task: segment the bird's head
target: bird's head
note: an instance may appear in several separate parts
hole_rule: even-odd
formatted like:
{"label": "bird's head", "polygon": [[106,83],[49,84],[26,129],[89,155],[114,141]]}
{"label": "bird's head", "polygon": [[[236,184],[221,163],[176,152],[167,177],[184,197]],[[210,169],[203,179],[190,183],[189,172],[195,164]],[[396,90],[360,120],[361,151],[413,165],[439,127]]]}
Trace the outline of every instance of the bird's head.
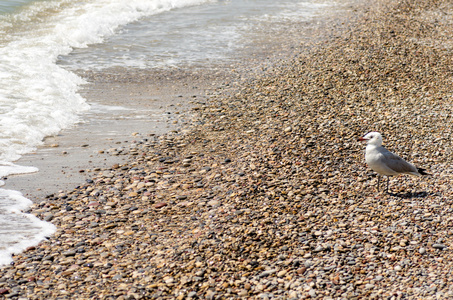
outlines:
{"label": "bird's head", "polygon": [[380,133],[378,132],[370,132],[363,136],[364,137],[359,138],[359,141],[364,142],[365,142],[370,145],[381,146],[382,144],[382,137]]}

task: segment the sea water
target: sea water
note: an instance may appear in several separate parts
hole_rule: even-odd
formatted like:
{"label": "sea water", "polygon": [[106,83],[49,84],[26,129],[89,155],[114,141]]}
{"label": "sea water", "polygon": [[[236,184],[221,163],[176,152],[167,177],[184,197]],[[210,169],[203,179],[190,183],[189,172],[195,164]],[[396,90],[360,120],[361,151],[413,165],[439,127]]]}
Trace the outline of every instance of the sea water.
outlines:
{"label": "sea water", "polygon": [[[15,163],[21,156],[35,150],[43,141],[45,137],[55,135],[63,129],[76,125],[91,106],[77,91],[85,81],[75,74],[75,70],[101,70],[113,67],[146,68],[169,68],[193,64],[205,64],[233,58],[235,51],[244,46],[246,34],[253,34],[253,30],[263,22],[284,21],[285,18],[308,19],[322,12],[323,7],[330,5],[329,0],[323,2],[307,0],[148,0],[18,0],[0,1],[0,179],[12,175],[39,172],[34,166],[21,166]],[[19,252],[52,235],[56,230],[55,226],[24,212],[31,203],[18,192],[0,188],[0,265],[11,263],[11,254]]]}

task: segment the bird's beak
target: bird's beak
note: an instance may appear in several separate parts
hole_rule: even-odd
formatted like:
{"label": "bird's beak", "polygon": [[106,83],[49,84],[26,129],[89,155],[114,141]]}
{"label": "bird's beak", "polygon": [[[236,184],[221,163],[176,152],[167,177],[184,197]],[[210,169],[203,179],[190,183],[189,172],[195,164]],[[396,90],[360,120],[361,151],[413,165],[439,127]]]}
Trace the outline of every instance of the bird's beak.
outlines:
{"label": "bird's beak", "polygon": [[363,138],[365,137],[361,137],[357,140],[361,142],[368,141],[368,139]]}

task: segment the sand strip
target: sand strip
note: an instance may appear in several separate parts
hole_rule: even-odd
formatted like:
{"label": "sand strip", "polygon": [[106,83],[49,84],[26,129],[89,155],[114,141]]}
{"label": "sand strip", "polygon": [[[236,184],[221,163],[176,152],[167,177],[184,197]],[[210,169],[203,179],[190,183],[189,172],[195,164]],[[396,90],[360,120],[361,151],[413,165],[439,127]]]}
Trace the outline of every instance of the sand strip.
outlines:
{"label": "sand strip", "polygon": [[90,171],[110,168],[114,165],[125,161],[125,156],[119,155],[132,141],[145,137],[152,139],[156,135],[179,130],[191,122],[190,107],[195,103],[206,100],[206,95],[220,77],[219,72],[205,71],[202,78],[197,70],[126,70],[120,68],[94,73],[81,72],[78,74],[90,82],[80,90],[81,94],[92,107],[90,111],[81,116],[82,122],[69,129],[63,130],[59,135],[46,138],[43,145],[38,148],[36,152],[26,155],[15,163],[39,167],[39,173],[12,176],[8,177],[4,188],[18,190],[34,201],[41,201],[47,196],[62,190],[72,189],[82,184],[91,177]]}

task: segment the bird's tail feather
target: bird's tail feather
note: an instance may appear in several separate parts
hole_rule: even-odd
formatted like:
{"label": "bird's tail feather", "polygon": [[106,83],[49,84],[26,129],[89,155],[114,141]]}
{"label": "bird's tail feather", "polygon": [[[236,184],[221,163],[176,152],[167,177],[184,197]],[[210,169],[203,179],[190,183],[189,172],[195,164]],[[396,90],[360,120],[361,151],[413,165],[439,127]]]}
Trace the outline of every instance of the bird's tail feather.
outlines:
{"label": "bird's tail feather", "polygon": [[417,169],[419,173],[419,174],[424,175],[430,175],[432,174],[426,173],[426,169],[421,168],[417,168]]}

